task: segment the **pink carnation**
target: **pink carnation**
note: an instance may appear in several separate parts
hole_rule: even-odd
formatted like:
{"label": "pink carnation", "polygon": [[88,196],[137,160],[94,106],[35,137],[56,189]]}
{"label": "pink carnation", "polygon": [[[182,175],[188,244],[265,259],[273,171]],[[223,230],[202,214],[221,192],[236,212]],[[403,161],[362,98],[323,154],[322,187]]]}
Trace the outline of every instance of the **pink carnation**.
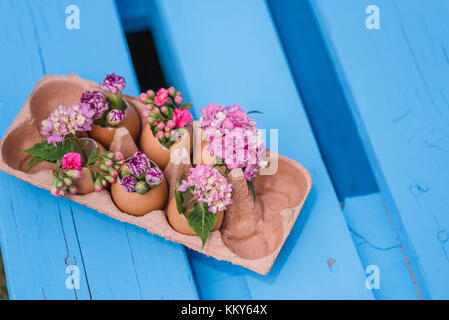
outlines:
{"label": "pink carnation", "polygon": [[82,166],[82,162],[81,155],[78,153],[74,152],[70,152],[65,154],[63,158],[61,159],[62,165],[62,170],[81,170]]}
{"label": "pink carnation", "polygon": [[175,122],[176,128],[182,128],[189,124],[192,121],[193,117],[189,111],[184,109],[180,109],[176,108],[178,109],[174,109],[173,115],[173,119]]}
{"label": "pink carnation", "polygon": [[163,88],[161,88],[157,93],[156,97],[154,99],[154,104],[158,106],[162,106],[163,105],[168,101],[169,97],[169,93],[167,89]]}

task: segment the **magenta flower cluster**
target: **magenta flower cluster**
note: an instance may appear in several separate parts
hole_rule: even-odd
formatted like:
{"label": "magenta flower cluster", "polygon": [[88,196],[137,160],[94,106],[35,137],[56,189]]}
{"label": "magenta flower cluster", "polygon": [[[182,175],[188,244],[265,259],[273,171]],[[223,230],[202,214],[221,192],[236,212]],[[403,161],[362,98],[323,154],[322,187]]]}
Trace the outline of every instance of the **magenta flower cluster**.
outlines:
{"label": "magenta flower cluster", "polygon": [[240,106],[236,105],[226,107],[215,104],[211,104],[201,109],[201,125],[204,130],[204,134],[209,141],[209,151],[221,160],[229,169],[242,168],[246,180],[250,182],[255,178],[261,167],[265,167],[267,163],[264,159],[266,148],[261,135],[256,127],[256,123]]}
{"label": "magenta flower cluster", "polygon": [[162,171],[158,168],[157,167],[153,167],[148,169],[145,175],[145,179],[146,181],[150,186],[151,187],[159,185],[162,181],[164,176]]}
{"label": "magenta flower cluster", "polygon": [[65,137],[69,135],[75,135],[76,132],[83,132],[90,131],[93,120],[93,116],[95,115],[95,111],[90,108],[88,104],[82,103],[75,103],[70,108],[62,105],[52,111],[52,112],[48,118],[42,121],[41,126],[41,133],[49,144],[57,145],[57,143],[63,142]]}
{"label": "magenta flower cluster", "polygon": [[125,88],[126,84],[125,79],[122,77],[113,73],[111,74],[106,76],[106,77],[103,84],[101,84],[101,89],[102,89],[104,93],[109,94],[115,95],[120,94],[123,89]]}
{"label": "magenta flower cluster", "polygon": [[85,91],[82,95],[80,101],[90,106],[91,109],[94,110],[95,114],[92,120],[96,120],[104,116],[104,113],[108,110],[109,106],[109,104],[105,97],[104,93],[100,91],[96,90],[91,90],[93,91]]}
{"label": "magenta flower cluster", "polygon": [[130,175],[123,177],[120,181],[121,186],[128,192],[133,192],[135,191],[135,187],[138,180],[133,176]]}
{"label": "magenta flower cluster", "polygon": [[164,176],[163,172],[157,167],[151,167],[151,163],[145,153],[140,151],[128,160],[128,162],[121,168],[122,176],[120,183],[124,189],[128,192],[137,192],[143,194],[162,183]]}
{"label": "magenta flower cluster", "polygon": [[207,203],[209,212],[216,214],[217,212],[226,210],[226,207],[232,203],[231,194],[232,190],[232,186],[220,172],[215,168],[209,165],[197,165],[196,167],[190,169],[190,174],[187,179],[182,180],[181,184],[178,188],[178,191],[185,192],[191,187],[193,187],[193,195],[197,198],[197,202],[203,203]]}
{"label": "magenta flower cluster", "polygon": [[114,109],[110,111],[107,116],[107,123],[114,127],[119,125],[119,124],[125,120],[125,115],[123,111],[122,110]]}

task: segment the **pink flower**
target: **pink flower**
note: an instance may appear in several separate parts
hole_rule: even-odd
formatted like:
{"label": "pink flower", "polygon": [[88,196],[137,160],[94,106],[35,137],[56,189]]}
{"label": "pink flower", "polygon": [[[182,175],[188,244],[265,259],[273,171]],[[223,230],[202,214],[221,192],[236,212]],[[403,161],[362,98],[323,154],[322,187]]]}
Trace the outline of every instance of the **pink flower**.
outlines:
{"label": "pink flower", "polygon": [[174,95],[175,94],[175,90],[174,87],[170,87],[169,86],[168,91],[170,95]]}
{"label": "pink flower", "polygon": [[82,166],[81,154],[74,152],[70,152],[65,154],[63,158],[61,159],[62,165],[62,170],[81,170]]}
{"label": "pink flower", "polygon": [[162,106],[163,105],[168,101],[169,97],[169,93],[167,89],[163,88],[161,88],[157,93],[156,97],[154,99],[154,104],[158,106]]}
{"label": "pink flower", "polygon": [[148,97],[146,93],[141,93],[139,97],[139,99],[143,102],[145,102],[146,101]]}
{"label": "pink flower", "polygon": [[182,97],[178,96],[176,96],[174,100],[175,100],[175,103],[179,105],[180,104],[182,103],[183,99]]}
{"label": "pink flower", "polygon": [[192,121],[193,117],[189,111],[184,109],[180,109],[176,108],[178,109],[174,109],[173,118],[174,122],[175,120],[176,128],[180,128],[184,127],[190,123]]}

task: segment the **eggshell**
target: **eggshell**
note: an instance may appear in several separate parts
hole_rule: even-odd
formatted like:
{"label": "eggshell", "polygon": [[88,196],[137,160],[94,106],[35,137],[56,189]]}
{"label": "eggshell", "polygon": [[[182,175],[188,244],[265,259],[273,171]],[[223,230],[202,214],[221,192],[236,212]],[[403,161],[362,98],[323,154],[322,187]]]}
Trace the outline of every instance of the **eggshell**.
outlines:
{"label": "eggshell", "polygon": [[[187,235],[197,236],[195,232],[190,226],[187,221],[186,217],[177,210],[176,201],[174,197],[172,197],[169,202],[166,212],[167,218],[172,228],[178,232]],[[217,218],[215,226],[213,231],[219,230],[223,222],[224,217],[224,213],[225,212],[221,211],[217,213]]]}
{"label": "eggshell", "polygon": [[[149,124],[144,124],[142,132],[140,138],[140,148],[145,152],[149,159],[155,162],[160,169],[164,170],[170,160],[171,150],[183,143],[184,138],[180,138],[177,142],[168,149],[163,146],[159,141],[153,134]],[[187,128],[191,142],[190,140],[189,154],[191,155],[192,151],[192,141],[193,137],[191,133],[191,129]]]}
{"label": "eggshell", "polygon": [[122,187],[118,181],[111,185],[111,194],[114,202],[122,211],[135,216],[142,216],[154,210],[162,210],[166,203],[168,195],[168,184],[164,176],[162,183],[157,187],[142,195],[135,192],[128,192]]}
{"label": "eggshell", "polygon": [[109,149],[111,143],[114,137],[115,132],[117,128],[126,127],[131,135],[136,142],[138,138],[140,131],[140,119],[138,114],[131,102],[127,101],[125,96],[124,101],[127,105],[125,113],[125,121],[116,128],[112,128],[108,127],[104,128],[98,125],[92,125],[92,129],[89,133],[89,136],[100,142],[104,146]]}
{"label": "eggshell", "polygon": [[[91,177],[90,171],[86,168],[83,167],[81,171],[82,175],[83,176],[79,179],[74,181],[74,185],[78,190],[77,194],[85,194],[90,193],[95,191],[95,187]],[[100,149],[100,153],[104,153],[105,149],[101,144],[94,140],[90,139],[91,140],[95,142],[97,147]]]}

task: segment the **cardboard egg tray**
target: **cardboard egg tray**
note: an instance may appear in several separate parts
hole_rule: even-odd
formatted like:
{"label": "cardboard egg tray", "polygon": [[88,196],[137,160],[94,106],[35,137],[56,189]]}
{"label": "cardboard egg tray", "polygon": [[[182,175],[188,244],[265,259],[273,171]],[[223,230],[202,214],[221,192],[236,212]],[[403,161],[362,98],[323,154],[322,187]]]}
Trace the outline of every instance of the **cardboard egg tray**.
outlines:
{"label": "cardboard egg tray", "polygon": [[[260,175],[255,179],[256,199],[254,204],[251,192],[247,187],[241,169],[233,170],[228,178],[233,186],[233,203],[226,212],[221,230],[212,232],[203,249],[199,237],[180,234],[172,229],[163,210],[152,211],[142,216],[132,216],[117,208],[107,190],[81,195],[69,195],[68,198],[120,221],[130,223],[143,228],[168,240],[176,242],[219,260],[225,260],[252,270],[264,276],[268,273],[292,228],[311,188],[311,178],[306,169],[294,160],[278,155],[278,169],[274,175]],[[21,152],[41,141],[40,128],[41,121],[47,118],[53,109],[62,104],[68,106],[78,101],[85,90],[98,88],[98,84],[73,75],[67,76],[56,76],[48,75],[38,82],[22,108],[0,142],[0,170],[43,189],[49,190],[52,182],[52,166],[42,163],[27,173],[24,169],[30,155]],[[116,131],[110,150],[123,152],[126,157],[132,156],[137,150],[136,144],[125,127]],[[169,197],[173,196],[173,188],[181,173],[187,171],[190,165],[184,164],[177,165],[170,163],[164,171],[169,184]],[[123,97],[140,114],[145,105],[138,99],[128,96]]]}

